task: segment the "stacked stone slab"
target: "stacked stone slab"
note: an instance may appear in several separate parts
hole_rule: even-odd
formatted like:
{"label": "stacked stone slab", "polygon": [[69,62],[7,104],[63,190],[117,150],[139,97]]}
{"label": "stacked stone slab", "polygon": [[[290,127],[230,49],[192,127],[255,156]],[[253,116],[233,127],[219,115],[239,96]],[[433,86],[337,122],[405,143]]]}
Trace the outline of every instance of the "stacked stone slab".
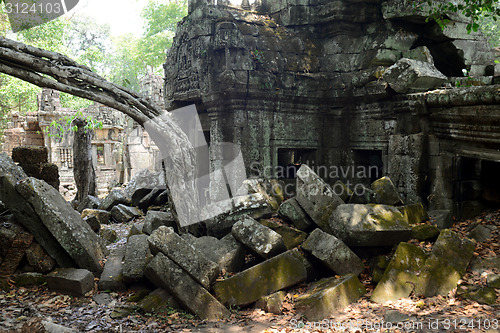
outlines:
{"label": "stacked stone slab", "polygon": [[44,146],[17,146],[12,151],[12,159],[20,165],[27,174],[29,176],[43,180],[52,186],[57,190],[59,190],[59,177],[57,165],[48,162],[48,149]]}

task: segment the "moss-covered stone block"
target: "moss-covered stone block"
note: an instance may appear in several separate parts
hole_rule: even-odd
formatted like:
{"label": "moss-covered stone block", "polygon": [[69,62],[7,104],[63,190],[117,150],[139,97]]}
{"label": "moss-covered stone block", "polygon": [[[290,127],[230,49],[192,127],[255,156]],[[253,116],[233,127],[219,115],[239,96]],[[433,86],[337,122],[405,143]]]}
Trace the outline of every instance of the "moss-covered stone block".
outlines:
{"label": "moss-covered stone block", "polygon": [[250,304],[257,301],[262,297],[270,294],[276,291],[289,287],[306,280],[307,276],[307,260],[295,249],[281,254],[266,261],[239,273],[227,279],[214,284],[213,290],[217,298],[224,304],[242,306]]}
{"label": "moss-covered stone block", "polygon": [[484,288],[480,288],[466,292],[460,295],[460,297],[467,299],[469,299],[477,302],[481,304],[491,305],[495,305],[497,302],[496,303],[497,298],[495,289],[490,287],[486,287]]}
{"label": "moss-covered stone block", "polygon": [[417,204],[412,204],[403,206],[398,208],[403,215],[407,220],[410,225],[413,224],[421,223],[427,221],[429,218],[427,212],[423,206],[422,203],[415,203]]}
{"label": "moss-covered stone block", "polygon": [[46,281],[45,277],[40,273],[26,272],[28,273],[23,273],[18,275],[15,279],[16,286],[39,286],[45,283]]}
{"label": "moss-covered stone block", "polygon": [[440,231],[438,227],[434,225],[430,225],[424,224],[422,225],[412,226],[412,238],[414,238],[420,241],[432,240],[436,239],[439,235]]}
{"label": "moss-covered stone block", "polygon": [[371,300],[377,303],[384,303],[397,300],[404,297],[408,297],[413,290],[419,275],[424,266],[427,256],[426,252],[422,249],[416,246],[403,242],[398,245],[394,255],[387,267],[382,278],[372,293]]}
{"label": "moss-covered stone block", "polygon": [[463,275],[473,255],[475,246],[474,242],[468,239],[463,239],[456,233],[448,229],[443,229],[433,247],[430,257],[427,260],[421,274],[415,289],[415,294],[430,297],[440,295],[445,295],[457,286],[458,281]]}
{"label": "moss-covered stone block", "polygon": [[268,219],[264,219],[259,221],[262,224],[268,227],[273,230],[281,236],[285,245],[286,249],[292,249],[298,246],[304,242],[308,236],[307,233],[297,229],[285,225],[281,225]]}
{"label": "moss-covered stone block", "polygon": [[356,301],[366,293],[366,289],[355,275],[350,274],[338,279],[333,277],[320,280],[312,285],[310,289],[304,294],[296,298],[295,307],[296,311],[304,315],[307,320],[313,321],[317,321],[331,317],[332,313],[339,310]]}
{"label": "moss-covered stone block", "polygon": [[390,246],[409,239],[411,235],[411,230],[407,221],[397,208],[392,206],[375,204],[344,204],[337,207],[331,216],[329,222],[330,233],[334,235],[349,246]]}
{"label": "moss-covered stone block", "polygon": [[292,222],[298,229],[302,230],[306,230],[310,228],[314,223],[301,206],[297,202],[296,198],[291,198],[282,203],[278,212],[280,216]]}
{"label": "moss-covered stone block", "polygon": [[182,309],[178,303],[172,295],[162,288],[157,288],[146,296],[137,304],[143,313],[147,313],[164,314],[168,313],[175,309]]}
{"label": "moss-covered stone block", "polygon": [[260,300],[259,299],[254,307],[259,308],[269,313],[280,314],[282,314],[283,306],[283,302],[286,296],[284,291],[280,291],[270,295],[262,297]]}
{"label": "moss-covered stone block", "polygon": [[380,204],[393,205],[395,206],[403,204],[403,202],[399,195],[398,191],[390,178],[386,176],[379,179],[375,181],[371,184],[371,188],[375,193],[375,201]]}

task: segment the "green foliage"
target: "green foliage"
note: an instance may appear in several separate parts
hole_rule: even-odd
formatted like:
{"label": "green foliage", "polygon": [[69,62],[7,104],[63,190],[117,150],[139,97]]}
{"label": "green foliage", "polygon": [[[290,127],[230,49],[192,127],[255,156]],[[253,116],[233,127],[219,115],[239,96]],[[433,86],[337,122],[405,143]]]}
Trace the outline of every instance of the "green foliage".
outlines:
{"label": "green foliage", "polygon": [[462,15],[470,20],[466,28],[468,33],[475,32],[479,30],[481,18],[490,18],[496,21],[500,16],[500,8],[498,4],[498,0],[467,0],[453,1],[425,0],[421,0],[413,4],[417,8],[428,8],[428,16],[427,20],[435,20],[441,27],[445,27],[449,22],[449,15],[458,14]]}
{"label": "green foliage", "polygon": [[75,131],[78,129],[76,125],[73,125],[73,121],[78,118],[85,121],[84,131],[92,131],[98,128],[102,128],[103,126],[102,122],[96,120],[89,115],[84,115],[80,110],[71,116],[65,116],[56,120],[52,121],[51,123],[45,130],[49,137],[54,137],[60,139],[62,139],[68,130]]}

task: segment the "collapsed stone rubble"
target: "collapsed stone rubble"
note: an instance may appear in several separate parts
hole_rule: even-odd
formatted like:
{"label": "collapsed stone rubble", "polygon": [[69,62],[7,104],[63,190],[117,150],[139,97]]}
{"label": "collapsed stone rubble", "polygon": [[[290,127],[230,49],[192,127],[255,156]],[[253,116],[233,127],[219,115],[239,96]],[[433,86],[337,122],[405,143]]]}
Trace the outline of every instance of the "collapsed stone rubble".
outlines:
{"label": "collapsed stone rubble", "polygon": [[[1,184],[0,199],[6,213],[0,226],[0,265],[3,275],[17,274],[20,286],[46,280],[49,288],[82,296],[94,287],[94,277],[99,278],[97,289],[117,291],[139,284],[153,285],[158,288],[137,305],[147,310],[169,307],[186,310],[202,319],[216,320],[230,317],[229,307],[257,306],[274,313],[280,313],[286,290],[307,284],[308,289],[294,300],[295,310],[309,320],[320,320],[356,301],[367,292],[358,275],[371,271],[373,281],[378,283],[371,295],[372,302],[384,303],[414,294],[426,296],[445,295],[456,286],[470,263],[475,244],[473,240],[463,239],[446,227],[448,223],[420,224],[429,218],[422,204],[405,205],[389,177],[384,177],[371,184],[370,201],[363,204],[349,203],[354,193],[338,195],[334,190],[345,187],[329,185],[304,164],[297,172],[297,195],[286,200],[282,194],[263,191],[272,188],[263,185],[266,181],[255,179],[245,185],[252,193],[232,199],[236,204],[228,211],[223,210],[225,203],[219,204],[220,213],[202,223],[205,235],[193,235],[178,226],[174,216],[165,201],[160,206],[150,205],[145,210],[133,205],[156,190],[157,184],[133,182],[134,191],[115,189],[105,199],[89,198],[80,204],[81,213],[71,207],[58,192],[41,180],[29,177],[6,154],[1,154],[0,175]],[[134,222],[126,243],[113,248],[110,254],[98,233],[104,224],[125,222],[116,215],[118,207],[127,212],[137,212],[129,218]],[[412,238],[437,239],[430,252],[406,242]],[[366,257],[372,249],[379,248],[389,253],[391,248],[397,248],[391,257]],[[477,230],[472,236],[480,237]],[[128,307],[120,312],[129,313]]]}

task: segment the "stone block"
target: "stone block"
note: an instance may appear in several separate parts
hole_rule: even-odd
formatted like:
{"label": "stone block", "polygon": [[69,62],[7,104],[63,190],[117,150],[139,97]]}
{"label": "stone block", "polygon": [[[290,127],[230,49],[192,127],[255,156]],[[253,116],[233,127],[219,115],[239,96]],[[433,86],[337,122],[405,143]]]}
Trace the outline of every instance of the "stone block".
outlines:
{"label": "stone block", "polygon": [[286,296],[284,291],[280,291],[267,296],[263,297],[256,302],[255,307],[263,310],[269,313],[277,314],[278,315],[282,314],[283,306],[283,302]]}
{"label": "stone block", "polygon": [[372,294],[371,301],[378,303],[385,303],[391,301],[395,301],[401,298],[408,297],[414,289],[424,265],[427,258],[427,253],[422,249],[416,246],[403,242],[401,242],[398,246],[382,277],[381,281],[377,285]]}
{"label": "stone block", "polygon": [[436,225],[440,229],[446,229],[452,227],[454,222],[452,218],[452,213],[448,210],[433,210],[428,212],[428,215],[431,222]]}
{"label": "stone block", "polygon": [[286,247],[281,236],[271,229],[259,223],[250,217],[244,216],[241,220],[235,223],[232,228],[232,234],[235,238],[249,249],[264,259],[269,258],[285,251],[286,251]]}
{"label": "stone block", "polygon": [[170,314],[173,308],[174,309],[182,310],[182,308],[171,294],[162,288],[157,288],[140,301],[137,306],[141,309],[142,313],[157,314],[159,315],[164,314]]}
{"label": "stone block", "polygon": [[391,179],[387,176],[379,179],[375,181],[371,184],[371,188],[375,193],[375,199],[376,203],[395,206],[401,205],[404,203],[400,197],[398,192]]}
{"label": "stone block", "polygon": [[5,276],[13,274],[16,270],[25,254],[26,250],[28,249],[31,244],[33,240],[33,235],[24,231],[22,231],[16,235],[11,244],[6,254],[4,259],[1,263],[0,268],[0,275]]}
{"label": "stone block", "polygon": [[85,269],[65,268],[59,268],[46,275],[47,285],[49,289],[61,291],[69,293],[75,295],[79,296],[83,296],[93,288],[94,282],[94,278],[93,274],[89,271]]}
{"label": "stone block", "polygon": [[143,230],[141,231],[149,235],[153,232],[159,227],[162,226],[171,227],[175,230],[177,229],[177,225],[175,219],[170,211],[166,212],[156,211],[151,210],[147,212],[144,222]]}
{"label": "stone block", "polygon": [[296,198],[290,198],[281,204],[278,212],[280,216],[292,222],[298,229],[303,230],[307,230],[311,228],[313,224],[312,220],[298,203]]}
{"label": "stone block", "polygon": [[101,226],[95,215],[90,215],[83,218],[83,221],[89,225],[94,232],[98,233],[101,227]]}
{"label": "stone block", "polygon": [[245,306],[257,301],[262,297],[282,289],[290,287],[306,280],[307,276],[307,268],[308,264],[306,260],[296,248],[281,254],[265,261],[226,279],[215,283],[213,289],[216,296],[223,304],[230,305]]}
{"label": "stone block", "polygon": [[217,263],[221,272],[239,272],[243,264],[245,251],[243,245],[236,240],[230,233],[220,240],[214,237],[209,236],[205,236],[197,238],[188,233],[181,236],[190,244],[210,260]]}
{"label": "stone block", "polygon": [[128,205],[132,204],[131,203],[131,199],[124,194],[120,189],[113,189],[101,202],[99,205],[98,209],[110,211],[115,206],[119,204]]}
{"label": "stone block", "polygon": [[237,195],[242,195],[259,193],[264,196],[268,203],[274,210],[278,210],[284,198],[283,193],[283,189],[284,185],[278,181],[274,179],[264,179],[260,178],[258,179],[248,179],[243,182],[242,188],[237,191]]}
{"label": "stone block", "polygon": [[18,163],[25,164],[37,164],[39,165],[48,162],[48,148],[45,146],[19,146],[12,149],[12,160]]}
{"label": "stone block", "polygon": [[144,274],[144,270],[149,261],[153,258],[149,248],[148,239],[147,235],[141,234],[143,235],[135,235],[130,237],[127,242],[123,263],[123,279],[125,283],[133,283],[138,282],[143,279]]}
{"label": "stone block", "polygon": [[90,216],[95,216],[99,224],[109,224],[109,220],[111,216],[111,213],[105,210],[93,209],[84,209],[81,213],[81,217],[84,218]]}
{"label": "stone block", "polygon": [[115,291],[124,290],[126,286],[123,280],[123,261],[125,254],[125,246],[120,248],[116,248],[110,255],[107,260],[102,274],[99,280],[98,285],[98,290],[110,290]]}
{"label": "stone block", "polygon": [[334,236],[324,232],[319,229],[315,229],[309,236],[302,246],[303,249],[317,259],[324,265],[334,272],[339,275],[351,274],[358,275],[364,270],[364,265],[359,257],[345,244]]}
{"label": "stone block", "polygon": [[181,267],[199,283],[204,287],[208,289],[219,273],[219,268],[217,264],[209,259],[202,253],[193,247],[171,229],[162,225],[150,235],[148,239],[151,249],[154,254],[161,252],[172,260]]}
{"label": "stone block", "polygon": [[467,239],[461,239],[459,235],[448,229],[443,229],[440,234],[432,249],[430,256],[426,261],[418,282],[415,289],[415,294],[430,297],[438,295],[445,295],[450,291],[456,287],[459,280],[463,275],[473,256],[475,246],[474,242]]}
{"label": "stone block", "polygon": [[407,220],[410,225],[424,222],[428,220],[429,218],[428,214],[421,202],[416,204],[412,204],[399,207],[398,208],[403,215]]}
{"label": "stone block", "polygon": [[270,228],[281,236],[285,245],[288,250],[292,249],[300,245],[305,241],[308,236],[306,232],[287,226],[288,225],[279,224],[271,220],[263,219],[258,222]]}
{"label": "stone block", "polygon": [[34,268],[36,272],[43,273],[48,272],[53,269],[55,265],[55,261],[51,258],[37,242],[33,242],[30,246],[26,251],[26,258],[30,266]]}
{"label": "stone block", "polygon": [[359,280],[355,275],[349,274],[338,279],[334,277],[323,279],[313,284],[309,290],[305,294],[301,295],[295,299],[295,307],[296,311],[304,316],[308,321],[319,321],[323,319],[330,318],[335,311],[338,311],[350,304],[357,301],[360,297],[366,293],[366,290]]}
{"label": "stone block", "polygon": [[408,93],[428,91],[440,87],[448,78],[440,72],[433,64],[416,60],[406,58],[402,58],[393,65],[387,69],[383,76],[384,80],[388,83],[391,88],[398,93]]}
{"label": "stone block", "polygon": [[123,204],[119,204],[114,206],[111,210],[111,215],[117,222],[121,223],[125,223],[130,221],[142,215],[142,213],[138,208],[134,207],[130,207]]}
{"label": "stone block", "polygon": [[64,249],[73,259],[77,263],[79,267],[87,269],[99,276],[102,271],[102,264],[108,251],[101,243],[98,236],[94,233],[88,224],[84,223],[79,213],[73,209],[69,203],[65,201],[58,191],[43,181],[31,177],[17,184],[16,187],[17,192],[26,200],[38,215],[45,226]]}
{"label": "stone block", "polygon": [[473,239],[477,242],[483,242],[487,240],[491,235],[492,234],[492,230],[482,225],[477,225],[467,236],[468,238]]}
{"label": "stone block", "polygon": [[197,316],[201,319],[210,320],[216,320],[229,318],[230,312],[204,288],[199,284],[184,270],[173,261],[163,254],[160,251],[148,265],[145,270],[145,275],[152,283],[158,287],[166,289],[170,294],[174,296],[181,306]]}
{"label": "stone block", "polygon": [[297,179],[296,188],[297,192],[296,199],[300,206],[302,207],[315,223],[329,233],[329,225],[328,220],[333,211],[340,205],[344,203],[340,197],[334,192],[332,188],[310,169],[307,165],[303,164],[297,172]]}
{"label": "stone block", "polygon": [[409,239],[411,236],[411,230],[408,223],[404,217],[396,207],[384,205],[377,205],[345,204],[340,206],[332,213],[329,223],[332,234],[349,246],[390,246]]}
{"label": "stone block", "polygon": [[27,272],[26,273],[22,273],[16,276],[15,279],[16,286],[21,287],[36,286],[40,286],[46,282],[46,278],[41,273]]}
{"label": "stone block", "polygon": [[77,211],[81,213],[86,209],[97,209],[99,206],[101,202],[101,200],[100,199],[96,197],[91,195],[87,195],[79,204],[77,208]]}
{"label": "stone block", "polygon": [[[148,194],[143,197],[137,202],[136,206],[143,210],[147,210],[147,208],[151,206],[154,202],[164,190],[163,189],[153,188],[155,189],[151,190]],[[134,204],[134,199],[132,199],[132,204]]]}
{"label": "stone block", "polygon": [[[239,220],[242,216],[247,215],[255,219],[258,219],[272,214],[272,209],[263,195],[259,193],[235,197],[231,199],[221,201],[207,207],[201,215],[201,219],[205,223],[208,235],[216,237],[220,239],[231,232],[233,224]],[[202,216],[213,216],[209,218],[205,218]]]}
{"label": "stone block", "polygon": [[138,195],[140,196],[140,192],[145,193],[145,189],[148,192],[145,195],[155,188],[165,187],[165,181],[164,176],[162,171],[152,172],[147,169],[142,169],[135,174],[124,189],[124,193],[127,197],[132,198]]}
{"label": "stone block", "polygon": [[101,228],[100,232],[99,230],[99,235],[103,240],[108,245],[116,241],[118,237],[118,236],[115,230],[109,229],[105,229]]}
{"label": "stone block", "polygon": [[432,241],[436,239],[439,235],[440,231],[438,227],[434,225],[423,224],[421,225],[411,226],[412,230],[412,238],[416,239],[420,241]]}

